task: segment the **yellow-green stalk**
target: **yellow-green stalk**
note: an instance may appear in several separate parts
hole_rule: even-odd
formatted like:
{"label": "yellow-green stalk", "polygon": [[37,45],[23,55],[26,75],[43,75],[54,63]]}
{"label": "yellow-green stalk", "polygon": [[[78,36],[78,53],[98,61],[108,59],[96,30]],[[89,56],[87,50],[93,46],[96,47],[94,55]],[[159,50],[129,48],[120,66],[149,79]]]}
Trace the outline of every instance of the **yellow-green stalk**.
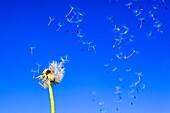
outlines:
{"label": "yellow-green stalk", "polygon": [[54,98],[52,88],[51,83],[52,82],[48,81],[48,85],[50,97],[51,109],[51,113],[55,113]]}

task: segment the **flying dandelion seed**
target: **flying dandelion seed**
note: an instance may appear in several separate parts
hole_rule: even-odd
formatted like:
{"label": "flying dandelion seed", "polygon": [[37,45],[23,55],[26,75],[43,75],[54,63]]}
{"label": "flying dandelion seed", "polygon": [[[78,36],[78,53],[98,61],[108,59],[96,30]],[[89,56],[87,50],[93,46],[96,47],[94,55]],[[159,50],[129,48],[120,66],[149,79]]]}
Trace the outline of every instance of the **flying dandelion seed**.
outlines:
{"label": "flying dandelion seed", "polygon": [[30,47],[30,52],[32,56],[33,54],[33,49],[37,48],[35,47]]}
{"label": "flying dandelion seed", "polygon": [[62,57],[61,62],[53,61],[49,64],[49,67],[42,72],[43,73],[34,79],[38,79],[39,80],[39,84],[45,89],[45,88],[49,88],[50,99],[51,105],[51,113],[55,113],[54,100],[52,88],[53,85],[57,84],[62,81],[62,80],[64,76],[65,71],[64,64],[67,59],[65,60],[64,61]]}

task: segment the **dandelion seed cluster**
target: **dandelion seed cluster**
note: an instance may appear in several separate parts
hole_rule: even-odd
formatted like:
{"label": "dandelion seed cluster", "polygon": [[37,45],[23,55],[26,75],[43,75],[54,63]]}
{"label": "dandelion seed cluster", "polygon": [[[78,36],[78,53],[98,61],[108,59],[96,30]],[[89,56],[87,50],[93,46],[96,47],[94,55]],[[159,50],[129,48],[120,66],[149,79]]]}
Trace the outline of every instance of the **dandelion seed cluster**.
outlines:
{"label": "dandelion seed cluster", "polygon": [[39,80],[39,84],[44,88],[48,88],[48,81],[50,81],[52,85],[57,84],[62,81],[62,80],[64,76],[65,71],[63,70],[65,70],[64,66],[65,60],[61,59],[63,60],[61,62],[53,61],[49,64],[49,67],[45,69],[42,73],[42,74],[35,78]]}

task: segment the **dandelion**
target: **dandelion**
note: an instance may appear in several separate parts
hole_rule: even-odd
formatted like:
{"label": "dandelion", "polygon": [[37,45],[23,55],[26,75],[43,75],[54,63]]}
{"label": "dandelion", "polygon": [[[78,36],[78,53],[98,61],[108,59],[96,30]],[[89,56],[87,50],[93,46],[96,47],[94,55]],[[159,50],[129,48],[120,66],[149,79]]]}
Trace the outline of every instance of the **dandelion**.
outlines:
{"label": "dandelion", "polygon": [[64,76],[65,71],[64,64],[66,60],[62,60],[64,59],[62,57],[61,62],[53,61],[49,64],[49,67],[45,69],[42,73],[42,74],[35,78],[36,79],[40,80],[39,81],[39,83],[44,89],[49,88],[50,99],[51,107],[51,113],[55,113],[54,100],[52,86],[59,83],[60,82],[61,82]]}

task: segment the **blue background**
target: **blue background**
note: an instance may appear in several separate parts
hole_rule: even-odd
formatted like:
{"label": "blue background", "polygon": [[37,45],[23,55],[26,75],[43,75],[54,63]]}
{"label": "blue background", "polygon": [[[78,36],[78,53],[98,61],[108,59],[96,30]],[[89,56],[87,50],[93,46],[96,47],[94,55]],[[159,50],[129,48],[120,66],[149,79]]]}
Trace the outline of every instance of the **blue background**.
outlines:
{"label": "blue background", "polygon": [[[152,19],[149,18],[147,13],[143,15],[146,20],[141,30],[139,27],[140,21],[133,15],[132,10],[127,8],[125,4],[130,2],[130,0],[120,0],[116,1],[102,0],[99,1],[95,0],[76,0],[19,0],[0,0],[0,19],[1,23],[0,30],[0,37],[1,41],[0,48],[1,55],[0,72],[0,113],[50,113],[50,107],[48,89],[44,89],[39,85],[37,81],[33,79],[31,69],[37,69],[37,63],[42,64],[40,71],[48,67],[49,63],[53,60],[58,60],[62,56],[68,55],[70,62],[65,64],[65,75],[63,81],[59,84],[53,87],[55,100],[56,113],[100,113],[99,101],[104,101],[103,109],[110,113],[120,112],[121,113],[166,113],[170,112],[170,52],[169,48],[170,42],[169,36],[170,30],[170,15],[169,10],[170,2],[167,0],[165,1],[168,8],[167,12],[160,0],[155,1],[141,0],[142,7],[146,12],[152,9],[152,4],[158,4],[159,9],[155,11],[155,17],[161,21],[162,25],[163,33],[158,32],[154,29]],[[107,69],[103,65],[109,63],[111,64],[110,59],[115,56],[115,52],[112,47],[114,43],[114,32],[112,32],[113,27],[115,24],[119,26],[124,25],[128,26],[129,30],[135,37],[134,48],[139,51],[139,54],[135,54],[130,58],[121,62],[117,60],[113,62],[122,69],[116,73],[109,71],[106,73]],[[117,77],[117,73],[123,73],[122,70],[130,67],[137,72],[143,72],[142,82],[146,84],[146,89],[141,91],[137,96],[133,106],[131,106],[128,97],[124,96],[122,103],[114,103],[116,96],[114,95],[115,87],[118,83]],[[83,20],[80,26],[86,36],[84,40],[89,41],[93,40],[94,44],[96,44],[96,53],[92,50],[88,51],[87,45],[77,43],[78,38],[70,32],[76,32],[77,28],[73,24],[69,23],[65,20],[65,16],[70,10],[69,4],[76,5],[79,9],[85,13]],[[64,22],[65,26],[58,32],[56,32],[58,22]],[[153,29],[154,38],[147,38],[148,29]],[[125,88],[124,94],[127,94],[130,81],[127,80],[124,84]],[[113,16],[114,23],[109,22],[106,17],[110,15]],[[56,18],[48,27],[49,16]],[[36,47],[33,51],[33,55],[30,54],[30,49],[31,45]],[[92,91],[96,91],[96,95],[92,96]],[[119,111],[115,111],[117,107],[119,107]],[[69,32],[65,32],[68,28]],[[126,77],[126,74],[121,75]],[[94,102],[91,100],[95,98]]]}

